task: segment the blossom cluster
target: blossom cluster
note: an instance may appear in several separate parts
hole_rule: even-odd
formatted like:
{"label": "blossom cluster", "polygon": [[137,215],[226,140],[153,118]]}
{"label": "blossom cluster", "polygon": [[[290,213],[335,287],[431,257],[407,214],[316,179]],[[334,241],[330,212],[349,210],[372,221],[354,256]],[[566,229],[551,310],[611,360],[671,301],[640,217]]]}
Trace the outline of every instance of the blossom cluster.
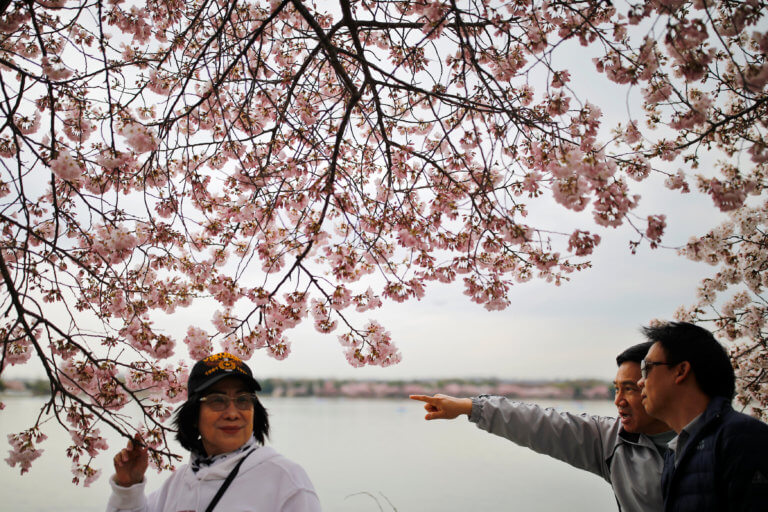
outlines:
{"label": "blossom cluster", "polygon": [[12,467],[19,465],[21,474],[26,473],[31,467],[32,461],[41,456],[44,450],[37,448],[36,445],[47,439],[46,435],[40,432],[38,428],[33,428],[17,434],[8,434],[8,441],[11,446],[9,453],[9,457],[4,460]]}
{"label": "blossom cluster", "polygon": [[362,333],[357,333],[364,341],[362,348],[355,336],[350,333],[338,337],[342,346],[346,348],[345,355],[347,360],[352,366],[359,367],[366,365],[378,365],[384,367],[400,362],[402,355],[391,341],[391,334],[375,321],[369,321]]}
{"label": "blossom cluster", "polygon": [[[20,365],[26,363],[31,358],[34,347],[30,339],[21,326],[18,326],[11,330],[4,328],[0,328],[0,333],[3,337],[2,366],[0,370],[4,369],[8,365]],[[39,336],[37,331],[32,335]]]}
{"label": "blossom cluster", "polygon": [[51,169],[58,178],[73,182],[78,182],[83,173],[84,169],[82,165],[67,151],[62,152],[53,160],[49,164]]}
{"label": "blossom cluster", "polygon": [[159,141],[155,135],[146,127],[136,122],[130,122],[119,128],[119,133],[124,136],[127,143],[130,148],[139,153],[146,153],[158,149]]}
{"label": "blossom cluster", "polygon": [[766,292],[768,288],[768,272],[761,268],[768,257],[768,203],[764,202],[754,206],[744,206],[729,214],[729,220],[699,238],[694,238],[680,251],[682,255],[694,260],[708,263],[717,269],[714,275],[704,280],[698,290],[698,302],[677,311],[676,316],[679,320],[713,322],[718,332],[728,341],[736,370],[738,399],[758,417],[768,420],[768,384],[764,378],[768,363],[768,355],[764,349],[768,333],[768,309],[765,305]]}
{"label": "blossom cluster", "polygon": [[118,264],[131,256],[134,248],[138,245],[138,239],[134,234],[131,229],[123,225],[111,226],[113,225],[102,225],[96,226],[95,235],[88,248],[102,257],[111,264]]}

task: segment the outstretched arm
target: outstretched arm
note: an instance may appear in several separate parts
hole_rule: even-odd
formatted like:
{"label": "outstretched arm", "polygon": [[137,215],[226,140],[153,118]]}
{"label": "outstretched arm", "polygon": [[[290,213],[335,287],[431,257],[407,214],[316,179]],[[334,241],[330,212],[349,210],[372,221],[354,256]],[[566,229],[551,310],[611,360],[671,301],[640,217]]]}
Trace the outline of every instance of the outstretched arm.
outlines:
{"label": "outstretched arm", "polygon": [[605,454],[615,445],[620,425],[616,419],[580,414],[560,413],[553,409],[517,402],[498,396],[483,396],[472,398],[459,398],[438,394],[433,396],[411,395],[411,399],[424,402],[427,413],[424,419],[452,419],[465,414],[482,429],[540,453],[549,455],[577,467],[595,473],[610,482],[609,468],[605,461]]}
{"label": "outstretched arm", "polygon": [[440,394],[437,394],[431,397],[424,395],[409,395],[411,399],[426,403],[424,407],[427,412],[425,416],[425,420],[442,419],[453,419],[461,415],[465,415],[469,416],[472,410],[472,400],[469,398],[458,398]]}

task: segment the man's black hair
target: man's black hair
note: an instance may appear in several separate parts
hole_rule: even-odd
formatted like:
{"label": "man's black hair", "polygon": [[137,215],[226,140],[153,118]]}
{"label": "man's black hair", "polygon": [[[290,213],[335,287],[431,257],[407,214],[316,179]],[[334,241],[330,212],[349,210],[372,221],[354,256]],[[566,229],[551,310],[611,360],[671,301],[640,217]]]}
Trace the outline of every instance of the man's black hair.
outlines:
{"label": "man's black hair", "polygon": [[[177,410],[174,415],[173,422],[174,427],[177,429],[176,438],[183,448],[196,453],[202,454],[206,453],[201,440],[198,425],[200,409],[200,398],[204,395],[191,395]],[[269,427],[268,414],[266,410],[258,399],[254,397],[253,426],[253,434],[256,440],[263,445],[269,434]]]}
{"label": "man's black hair", "polygon": [[685,361],[689,362],[695,379],[701,391],[711,398],[720,396],[732,399],[735,393],[735,375],[731,361],[725,349],[715,338],[711,332],[699,326],[684,322],[671,322],[660,326],[644,327],[642,331],[649,341],[660,343],[664,350],[668,363],[676,364]]}
{"label": "man's black hair", "polygon": [[647,354],[653,344],[653,341],[647,341],[630,347],[625,350],[616,357],[617,366],[621,366],[625,362],[632,362],[640,364]]}

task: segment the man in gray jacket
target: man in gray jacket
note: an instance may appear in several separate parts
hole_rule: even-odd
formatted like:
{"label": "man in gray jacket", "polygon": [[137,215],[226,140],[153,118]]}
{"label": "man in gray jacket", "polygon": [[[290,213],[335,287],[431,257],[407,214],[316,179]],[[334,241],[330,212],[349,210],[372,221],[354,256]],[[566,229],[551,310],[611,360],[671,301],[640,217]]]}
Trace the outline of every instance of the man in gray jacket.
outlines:
{"label": "man in gray jacket", "polygon": [[662,510],[661,479],[666,443],[676,435],[666,424],[648,415],[642,405],[640,390],[637,384],[640,377],[640,363],[646,355],[652,343],[644,343],[629,348],[617,357],[618,369],[614,383],[616,393],[614,402],[617,408],[618,418],[601,417],[584,414],[558,413],[553,409],[509,400],[503,397],[483,395],[471,398],[457,398],[439,394],[434,396],[412,395],[412,399],[425,402],[426,419],[452,419],[465,414],[480,428],[543,454],[548,455],[600,476],[611,484],[620,510],[624,512],[654,512]]}

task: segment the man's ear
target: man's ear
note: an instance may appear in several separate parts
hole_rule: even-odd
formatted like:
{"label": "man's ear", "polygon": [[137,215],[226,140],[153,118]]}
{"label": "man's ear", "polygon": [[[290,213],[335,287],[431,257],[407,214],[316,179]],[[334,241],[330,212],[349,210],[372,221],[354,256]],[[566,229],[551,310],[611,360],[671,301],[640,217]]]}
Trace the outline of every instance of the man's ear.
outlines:
{"label": "man's ear", "polygon": [[692,376],[692,370],[691,365],[688,361],[684,361],[675,366],[675,384],[680,384],[684,382],[688,378]]}

